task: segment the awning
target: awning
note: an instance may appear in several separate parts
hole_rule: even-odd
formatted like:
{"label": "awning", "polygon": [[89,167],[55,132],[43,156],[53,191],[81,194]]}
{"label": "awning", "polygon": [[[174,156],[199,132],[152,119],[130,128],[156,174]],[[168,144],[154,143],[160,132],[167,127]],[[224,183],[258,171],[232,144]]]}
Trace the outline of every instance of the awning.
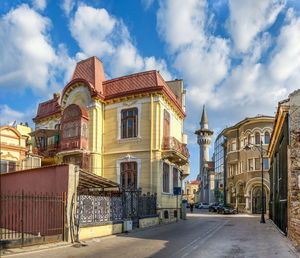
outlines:
{"label": "awning", "polygon": [[101,189],[108,188],[115,188],[120,186],[118,183],[114,182],[100,176],[96,175],[92,173],[86,172],[82,170],[80,170],[79,175],[79,181],[78,188],[82,190],[85,189],[96,189],[103,188]]}
{"label": "awning", "polygon": [[34,137],[50,137],[54,136],[59,135],[59,130],[53,129],[40,129],[36,130],[28,134]]}

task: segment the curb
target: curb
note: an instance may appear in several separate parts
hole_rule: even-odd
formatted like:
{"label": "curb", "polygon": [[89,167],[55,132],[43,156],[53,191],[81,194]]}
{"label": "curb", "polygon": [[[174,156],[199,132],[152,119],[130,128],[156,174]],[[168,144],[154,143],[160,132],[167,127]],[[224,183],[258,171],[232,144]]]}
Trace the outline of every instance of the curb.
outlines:
{"label": "curb", "polygon": [[36,246],[30,246],[19,248],[10,249],[6,249],[0,250],[0,256],[3,257],[10,257],[16,255],[28,253],[32,253],[42,251],[51,249],[58,248],[68,247],[73,245],[72,243],[64,242],[58,242],[60,243],[52,244],[54,243],[42,245]]}

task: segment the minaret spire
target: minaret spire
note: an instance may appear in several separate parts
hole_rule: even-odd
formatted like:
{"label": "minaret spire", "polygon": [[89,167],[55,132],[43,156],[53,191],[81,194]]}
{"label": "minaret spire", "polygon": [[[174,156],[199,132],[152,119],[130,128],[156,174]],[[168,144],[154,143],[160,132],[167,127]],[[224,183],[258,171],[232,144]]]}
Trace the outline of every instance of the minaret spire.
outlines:
{"label": "minaret spire", "polygon": [[211,136],[214,132],[208,128],[208,120],[206,112],[205,105],[203,105],[203,109],[202,114],[200,125],[200,129],[195,132],[197,136],[197,141],[199,145],[200,149],[200,159],[198,180],[200,180],[200,201],[203,202],[208,202],[209,200],[209,196],[207,193],[208,189],[206,186],[209,179],[207,172],[207,168],[205,171],[205,166],[207,166],[207,162],[209,161],[209,149],[211,142]]}
{"label": "minaret spire", "polygon": [[208,129],[208,121],[205,108],[205,104],[204,103],[203,108],[202,115],[200,125],[201,125],[201,129],[203,128]]}

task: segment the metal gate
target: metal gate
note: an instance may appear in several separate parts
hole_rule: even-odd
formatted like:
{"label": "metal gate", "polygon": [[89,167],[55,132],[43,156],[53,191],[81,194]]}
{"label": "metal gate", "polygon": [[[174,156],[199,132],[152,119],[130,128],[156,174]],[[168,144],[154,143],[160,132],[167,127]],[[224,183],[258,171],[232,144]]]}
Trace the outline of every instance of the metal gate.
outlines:
{"label": "metal gate", "polygon": [[131,219],[133,223],[133,227],[136,228],[139,226],[139,201],[141,194],[141,189],[123,189],[123,195],[122,193],[123,203],[123,218],[126,219]]}
{"label": "metal gate", "polygon": [[35,194],[25,193],[22,190],[22,193],[13,193],[1,194],[0,199],[0,247],[5,248],[20,246],[30,245],[47,242],[61,241],[65,239],[65,223],[66,193],[56,194]]}

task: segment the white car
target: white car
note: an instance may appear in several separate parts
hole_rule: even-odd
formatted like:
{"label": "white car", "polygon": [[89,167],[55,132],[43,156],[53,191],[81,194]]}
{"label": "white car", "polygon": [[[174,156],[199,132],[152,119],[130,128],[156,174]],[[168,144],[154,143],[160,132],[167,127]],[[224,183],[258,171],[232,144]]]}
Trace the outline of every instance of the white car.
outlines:
{"label": "white car", "polygon": [[200,209],[208,209],[209,208],[209,204],[207,203],[200,203],[199,206]]}

